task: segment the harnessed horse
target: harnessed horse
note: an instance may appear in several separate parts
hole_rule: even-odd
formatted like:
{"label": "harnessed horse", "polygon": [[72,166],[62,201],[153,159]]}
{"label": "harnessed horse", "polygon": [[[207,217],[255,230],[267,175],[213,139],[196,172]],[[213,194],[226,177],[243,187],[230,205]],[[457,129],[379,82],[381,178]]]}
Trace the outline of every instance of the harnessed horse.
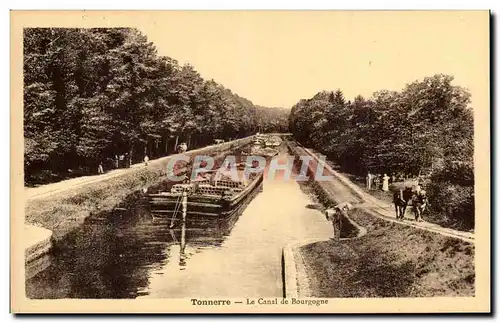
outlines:
{"label": "harnessed horse", "polygon": [[403,220],[404,218],[405,212],[409,202],[412,198],[413,197],[413,193],[411,188],[408,187],[403,190],[401,189],[400,188],[399,192],[395,192],[393,195],[393,202],[395,206],[396,215],[396,219],[400,219]]}

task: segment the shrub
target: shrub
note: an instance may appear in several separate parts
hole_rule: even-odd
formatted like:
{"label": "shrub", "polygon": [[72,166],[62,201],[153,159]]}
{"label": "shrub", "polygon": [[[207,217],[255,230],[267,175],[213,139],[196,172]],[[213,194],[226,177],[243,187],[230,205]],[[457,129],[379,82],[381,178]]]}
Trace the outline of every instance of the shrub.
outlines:
{"label": "shrub", "polygon": [[474,203],[474,187],[451,183],[447,181],[432,181],[426,186],[429,199],[430,207],[429,209],[430,215],[436,222],[467,230],[474,228],[474,214],[475,210]]}

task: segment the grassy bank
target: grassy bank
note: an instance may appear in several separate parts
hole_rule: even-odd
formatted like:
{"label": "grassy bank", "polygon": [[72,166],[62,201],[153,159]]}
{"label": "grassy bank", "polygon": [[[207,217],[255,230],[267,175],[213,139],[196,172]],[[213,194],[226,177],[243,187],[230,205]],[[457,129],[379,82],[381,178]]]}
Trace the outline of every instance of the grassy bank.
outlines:
{"label": "grassy bank", "polygon": [[[367,229],[367,234],[358,239],[320,242],[304,246],[299,250],[306,265],[310,289],[315,297],[419,297],[442,296],[474,296],[475,271],[474,266],[474,246],[460,240],[377,218],[358,208],[349,213],[350,221],[344,221],[341,238],[354,238],[358,231],[350,220],[361,226]],[[304,189],[314,194],[318,202],[328,206],[336,204],[335,197],[326,190],[327,183],[309,182]]]}
{"label": "grassy bank", "polygon": [[[373,216],[359,208],[349,212],[349,218],[342,229],[341,238],[354,238],[359,230],[349,221],[351,220],[367,230],[366,235],[356,239],[337,241],[324,241],[303,246],[299,249],[306,267],[310,291],[313,297],[407,297],[452,296],[473,296],[475,291],[474,246],[463,241],[401,224],[387,221]],[[345,201],[356,203],[358,198],[337,182],[322,182],[310,181],[301,185],[303,190],[326,208]],[[300,147],[288,145],[292,153],[300,154]]]}
{"label": "grassy bank", "polygon": [[367,234],[361,238],[339,242],[331,241],[315,243],[302,247],[300,251],[307,265],[310,288],[316,297],[414,297],[447,296],[474,296],[475,273],[474,268],[474,246],[456,239],[375,218],[361,210],[357,209],[350,213],[351,219],[368,230]]}
{"label": "grassy bank", "polygon": [[[70,189],[64,192],[49,196],[44,198],[27,201],[25,208],[25,217],[27,222],[39,225],[53,231],[53,239],[59,240],[84,222],[90,215],[105,214],[111,212],[113,208],[128,200],[134,199],[144,187],[152,187],[157,186],[166,181],[166,166],[169,159],[165,157],[164,161],[141,168],[135,168],[119,176],[107,179],[81,187]],[[218,147],[209,147],[192,152],[197,154],[216,155],[222,158],[229,152],[250,142],[251,138],[234,143],[230,142]]]}

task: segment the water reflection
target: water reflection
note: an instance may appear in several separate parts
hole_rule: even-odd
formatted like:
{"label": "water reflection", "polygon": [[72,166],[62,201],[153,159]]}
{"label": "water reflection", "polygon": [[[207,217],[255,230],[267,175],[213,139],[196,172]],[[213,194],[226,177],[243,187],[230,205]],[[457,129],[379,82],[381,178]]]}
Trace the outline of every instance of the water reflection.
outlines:
{"label": "water reflection", "polygon": [[182,269],[185,269],[186,263],[186,257],[185,252],[186,242],[185,237],[186,225],[185,220],[182,224],[181,233],[180,253],[179,260],[179,265],[182,266]]}
{"label": "water reflection", "polygon": [[169,229],[169,223],[151,217],[144,208],[136,206],[121,214],[89,221],[55,245],[50,255],[41,259],[42,266],[37,266],[37,270],[27,270],[26,295],[30,298],[134,298],[148,293],[144,291],[148,285],[151,273],[163,267],[171,261],[178,261],[181,271],[186,268],[189,254],[185,252],[187,244],[196,249],[220,246],[230,232],[241,213],[237,213],[230,219],[213,223],[210,227],[198,228],[188,228],[185,222],[179,227]]}
{"label": "water reflection", "polygon": [[124,213],[98,218],[93,218],[56,245],[50,257],[50,266],[27,280],[27,296],[31,298],[140,298],[227,297],[279,297],[283,294],[281,261],[283,246],[293,241],[312,238],[326,239],[332,236],[332,228],[320,211],[306,207],[312,202],[295,181],[284,181],[277,175],[273,181],[265,178],[262,191],[262,186],[254,191],[255,196],[249,196],[241,210],[226,221],[217,221],[201,228],[194,228],[188,223],[170,229],[170,221],[151,217],[147,207],[138,203],[132,204]]}

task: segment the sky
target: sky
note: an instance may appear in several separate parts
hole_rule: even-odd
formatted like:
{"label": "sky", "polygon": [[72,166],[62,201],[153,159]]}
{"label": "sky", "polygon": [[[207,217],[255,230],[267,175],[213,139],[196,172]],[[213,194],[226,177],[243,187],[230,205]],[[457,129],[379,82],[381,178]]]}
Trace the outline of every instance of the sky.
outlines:
{"label": "sky", "polygon": [[182,63],[191,63],[204,78],[214,80],[256,104],[267,106],[290,108],[301,99],[309,98],[320,91],[341,89],[349,100],[360,94],[369,98],[376,90],[400,90],[409,82],[439,73],[452,74],[455,78],[455,84],[468,88],[472,95],[473,103],[480,103],[476,96],[488,96],[484,84],[488,82],[489,36],[488,13],[484,11],[469,12],[459,11],[438,12],[421,11],[393,12],[371,11],[358,12],[320,11],[253,11],[173,12],[154,12],[134,19],[134,23],[157,47],[159,54],[171,57]]}
{"label": "sky", "polygon": [[[489,110],[489,11],[305,11],[87,11],[17,12],[12,20],[13,26],[26,27],[56,26],[61,27],[135,27],[142,31],[156,46],[159,54],[171,57],[182,63],[190,63],[206,79],[213,79],[239,95],[261,106],[290,108],[300,100],[309,98],[320,91],[341,89],[347,98],[352,100],[356,95],[370,96],[376,91],[384,89],[400,91],[408,83],[439,73],[455,76],[454,84],[467,88],[472,94],[472,109]],[[489,122],[488,113],[482,113],[480,123]]]}

